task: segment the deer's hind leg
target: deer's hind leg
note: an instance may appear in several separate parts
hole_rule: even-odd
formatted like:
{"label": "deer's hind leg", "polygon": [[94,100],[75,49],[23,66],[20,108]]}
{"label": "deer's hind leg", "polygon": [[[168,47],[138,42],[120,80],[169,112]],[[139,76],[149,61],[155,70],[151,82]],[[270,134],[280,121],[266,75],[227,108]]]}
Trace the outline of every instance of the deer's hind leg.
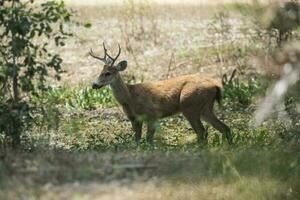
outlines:
{"label": "deer's hind leg", "polygon": [[193,129],[196,133],[198,138],[198,141],[205,144],[207,143],[207,133],[200,119],[202,113],[207,103],[207,99],[212,97],[211,92],[206,90],[205,88],[198,87],[198,85],[193,83],[189,84],[189,83],[185,85],[184,86],[180,95],[180,109],[185,117],[189,122]]}
{"label": "deer's hind leg", "polygon": [[203,125],[200,119],[200,113],[195,111],[191,109],[187,110],[185,110],[182,112],[185,117],[189,122],[191,126],[197,135],[198,142],[201,143],[206,144],[207,142],[207,134]]}
{"label": "deer's hind leg", "polygon": [[225,136],[227,140],[230,145],[232,144],[232,137],[230,128],[224,123],[217,118],[213,111],[213,105],[209,107],[207,107],[207,108],[203,114],[201,116],[205,121],[209,123],[216,129],[224,135],[226,135]]}

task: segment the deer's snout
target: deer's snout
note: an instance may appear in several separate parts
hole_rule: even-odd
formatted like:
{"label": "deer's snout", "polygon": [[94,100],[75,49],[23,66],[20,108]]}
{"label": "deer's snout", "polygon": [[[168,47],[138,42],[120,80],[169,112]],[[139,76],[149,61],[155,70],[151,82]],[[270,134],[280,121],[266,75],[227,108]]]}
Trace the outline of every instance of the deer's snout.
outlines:
{"label": "deer's snout", "polygon": [[100,89],[102,87],[98,84],[94,83],[92,85],[92,89]]}

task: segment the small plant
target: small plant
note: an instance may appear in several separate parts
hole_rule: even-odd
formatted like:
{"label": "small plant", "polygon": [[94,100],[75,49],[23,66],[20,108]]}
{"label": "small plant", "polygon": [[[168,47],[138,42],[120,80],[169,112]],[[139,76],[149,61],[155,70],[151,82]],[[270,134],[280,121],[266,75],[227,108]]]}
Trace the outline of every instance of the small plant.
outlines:
{"label": "small plant", "polygon": [[246,108],[253,102],[254,96],[255,95],[259,93],[261,91],[262,87],[255,79],[249,79],[248,82],[239,81],[238,79],[235,79],[230,82],[229,83],[224,85],[223,92],[223,102],[224,106],[234,108],[242,107],[240,108]]}
{"label": "small plant", "polygon": [[43,95],[38,98],[34,100],[40,103],[47,104],[59,105],[70,109],[74,108],[79,109],[89,110],[94,109],[98,107],[108,107],[115,106],[116,103],[109,89],[108,88],[104,88],[100,90],[94,90],[90,87],[86,86],[81,86],[74,88],[70,88],[66,86],[61,86],[63,87],[49,88]]}
{"label": "small plant", "polygon": [[92,110],[98,108],[108,107],[112,107],[117,104],[110,91],[107,87],[100,90],[93,90],[87,86],[79,86],[75,88],[71,88],[67,86],[63,86],[61,87],[49,87],[48,89],[38,96],[32,96],[32,103],[39,105],[43,105],[42,109],[40,109],[35,113],[35,117],[34,121],[41,127],[46,127],[48,131],[51,129],[58,130],[61,123],[61,121],[67,113],[69,114],[75,110]]}

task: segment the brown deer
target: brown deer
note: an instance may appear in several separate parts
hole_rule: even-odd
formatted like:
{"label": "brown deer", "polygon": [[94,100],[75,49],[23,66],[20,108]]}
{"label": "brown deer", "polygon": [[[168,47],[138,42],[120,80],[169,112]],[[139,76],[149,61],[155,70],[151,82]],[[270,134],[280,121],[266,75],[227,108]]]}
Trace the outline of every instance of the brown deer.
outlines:
{"label": "brown deer", "polygon": [[139,143],[142,133],[142,126],[143,122],[147,122],[147,132],[146,139],[148,143],[153,144],[153,137],[155,132],[157,119],[173,115],[181,112],[187,119],[198,136],[198,141],[206,143],[207,135],[203,125],[200,119],[202,119],[209,123],[215,128],[225,135],[229,144],[232,144],[232,140],[230,128],[218,119],[213,112],[214,101],[220,102],[221,98],[221,85],[214,80],[208,77],[197,75],[189,75],[181,76],[162,81],[142,83],[130,85],[124,82],[120,73],[127,68],[127,61],[124,60],[115,65],[115,63],[121,52],[120,44],[117,56],[113,58],[108,53],[103,42],[104,53],[104,57],[102,58],[95,55],[91,49],[90,55],[95,58],[104,62],[104,66],[102,71],[92,86],[93,89],[98,89],[106,85],[110,85],[114,96],[123,109],[125,113],[131,122],[135,135],[136,142]]}

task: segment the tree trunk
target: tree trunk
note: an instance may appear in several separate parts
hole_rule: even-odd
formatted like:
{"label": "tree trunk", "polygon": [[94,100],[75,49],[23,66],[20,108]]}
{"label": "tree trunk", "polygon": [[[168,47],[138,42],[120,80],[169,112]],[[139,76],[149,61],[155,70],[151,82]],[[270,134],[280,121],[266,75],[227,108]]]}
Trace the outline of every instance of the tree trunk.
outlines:
{"label": "tree trunk", "polygon": [[16,61],[15,57],[13,57],[13,77],[12,81],[13,81],[12,85],[13,89],[12,87],[13,91],[13,98],[14,102],[18,102],[19,98],[18,85],[18,72],[17,68]]}

